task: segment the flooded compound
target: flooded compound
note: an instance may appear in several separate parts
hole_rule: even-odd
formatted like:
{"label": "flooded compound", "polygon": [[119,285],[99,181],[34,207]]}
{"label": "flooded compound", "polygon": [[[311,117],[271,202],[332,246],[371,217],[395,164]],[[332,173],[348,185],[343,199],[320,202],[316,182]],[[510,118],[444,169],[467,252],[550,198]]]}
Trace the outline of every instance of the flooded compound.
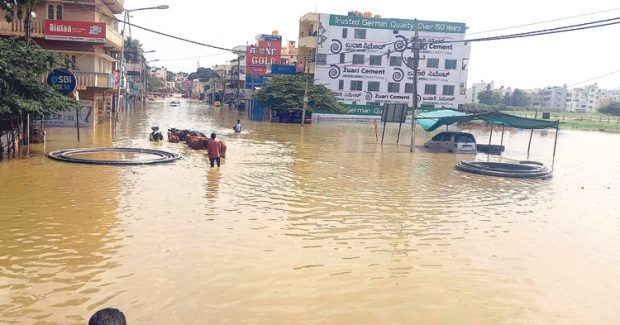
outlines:
{"label": "flooded compound", "polygon": [[[0,324],[84,324],[96,310],[110,306],[123,310],[130,324],[281,323],[366,323],[495,324],[499,323],[608,324],[620,321],[620,168],[620,134],[560,130],[554,177],[549,180],[527,180],[487,177],[456,171],[455,163],[474,156],[425,152],[420,145],[414,154],[408,153],[409,126],[403,128],[400,146],[395,146],[397,126],[390,126],[383,147],[377,144],[372,123],[322,121],[306,126],[247,121],[246,112],[210,108],[197,102],[184,101],[172,108],[167,101],[152,102],[121,117],[119,122],[82,131],[82,141],[77,143],[74,129],[48,129],[48,143],[31,146],[32,158],[0,162]],[[170,164],[120,167],[70,164],[47,159],[45,152],[76,147],[135,147],[162,150],[182,155],[182,159]],[[150,127],[194,129],[209,134],[214,131],[229,147],[221,168],[210,168],[206,152],[192,150],[182,143],[149,142]],[[530,131],[506,131],[507,157],[525,158]],[[550,164],[554,134],[535,132],[531,158]],[[470,130],[482,144],[488,141],[488,129]],[[418,145],[431,137],[420,130],[417,136]],[[239,118],[244,130],[236,134],[232,127]]]}

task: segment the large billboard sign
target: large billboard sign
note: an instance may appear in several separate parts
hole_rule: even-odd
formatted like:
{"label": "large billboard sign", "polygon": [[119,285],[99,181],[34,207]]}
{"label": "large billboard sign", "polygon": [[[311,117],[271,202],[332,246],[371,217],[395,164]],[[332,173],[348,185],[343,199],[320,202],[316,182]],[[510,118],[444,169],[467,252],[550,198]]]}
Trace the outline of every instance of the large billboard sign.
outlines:
{"label": "large billboard sign", "polygon": [[45,20],[45,39],[52,40],[74,41],[81,42],[85,42],[106,43],[106,24],[98,22],[85,22],[58,20]]}
{"label": "large billboard sign", "polygon": [[382,111],[383,104],[404,103],[411,105],[413,93],[413,70],[405,63],[411,61],[413,54],[410,49],[403,50],[414,36],[417,22],[420,38],[423,43],[418,75],[418,93],[419,105],[456,108],[465,102],[464,90],[466,83],[470,46],[464,42],[466,26],[462,23],[430,21],[357,17],[321,14],[318,35],[317,62],[315,74],[315,82],[322,84],[334,92],[337,99],[348,107],[355,107],[357,111],[367,105],[372,112]]}
{"label": "large billboard sign", "polygon": [[270,76],[267,70],[267,67],[273,64],[280,64],[281,52],[281,40],[259,40],[257,45],[253,46],[248,46],[246,52],[246,74],[257,76]]}

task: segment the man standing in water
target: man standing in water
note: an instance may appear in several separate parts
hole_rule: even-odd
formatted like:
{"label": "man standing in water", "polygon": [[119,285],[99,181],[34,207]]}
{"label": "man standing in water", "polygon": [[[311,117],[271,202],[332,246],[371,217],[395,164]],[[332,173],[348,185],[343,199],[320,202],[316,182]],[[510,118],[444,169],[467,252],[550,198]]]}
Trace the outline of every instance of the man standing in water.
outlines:
{"label": "man standing in water", "polygon": [[236,124],[233,127],[234,131],[237,133],[241,132],[241,127],[240,120],[237,120]]}
{"label": "man standing in water", "polygon": [[216,139],[216,134],[211,132],[210,139],[207,144],[208,155],[209,157],[211,169],[212,168],[214,167],[214,163],[217,162],[218,169],[220,167],[221,159],[221,154],[223,150],[223,144],[220,140]]}

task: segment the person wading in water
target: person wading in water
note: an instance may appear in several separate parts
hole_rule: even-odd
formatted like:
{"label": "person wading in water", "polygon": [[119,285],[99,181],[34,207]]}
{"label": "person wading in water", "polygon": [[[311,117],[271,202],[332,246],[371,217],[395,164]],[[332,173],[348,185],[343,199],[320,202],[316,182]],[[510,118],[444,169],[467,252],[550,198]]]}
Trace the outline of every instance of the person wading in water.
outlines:
{"label": "person wading in water", "polygon": [[221,161],[221,154],[224,149],[223,144],[220,140],[216,139],[216,135],[215,133],[211,133],[210,139],[207,144],[208,155],[209,157],[211,169],[212,168],[214,167],[214,163],[216,162],[218,167],[220,167]]}

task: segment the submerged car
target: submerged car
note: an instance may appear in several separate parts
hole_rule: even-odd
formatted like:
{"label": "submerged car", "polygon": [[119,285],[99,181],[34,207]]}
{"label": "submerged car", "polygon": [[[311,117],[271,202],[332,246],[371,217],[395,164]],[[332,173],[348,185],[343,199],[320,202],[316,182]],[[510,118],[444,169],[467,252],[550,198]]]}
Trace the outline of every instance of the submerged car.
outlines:
{"label": "submerged car", "polygon": [[477,153],[477,148],[475,138],[472,134],[464,132],[440,132],[424,144],[424,147],[432,150],[459,153]]}

